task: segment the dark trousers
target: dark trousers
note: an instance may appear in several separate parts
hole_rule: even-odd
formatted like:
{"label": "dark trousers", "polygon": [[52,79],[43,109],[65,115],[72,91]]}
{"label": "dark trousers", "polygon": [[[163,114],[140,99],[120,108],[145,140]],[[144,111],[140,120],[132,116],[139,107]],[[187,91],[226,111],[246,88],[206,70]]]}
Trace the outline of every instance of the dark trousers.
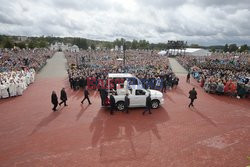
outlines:
{"label": "dark trousers", "polygon": [[70,82],[70,86],[72,90],[73,89],[73,85],[71,80]]}
{"label": "dark trousers", "polygon": [[82,103],[87,99],[89,104],[91,104],[89,97],[84,97],[84,99],[80,102]]}
{"label": "dark trousers", "polygon": [[63,102],[65,107],[66,105],[67,107],[66,101],[67,100],[62,100],[59,104],[60,106]]}
{"label": "dark trousers", "polygon": [[54,106],[52,110],[56,111],[56,109],[58,105],[58,103],[53,103]]}
{"label": "dark trousers", "polygon": [[145,114],[148,110],[149,114],[152,114],[151,111],[151,106],[146,106],[146,108],[144,112],[142,113]]}
{"label": "dark trousers", "polygon": [[192,106],[194,106],[193,103],[195,99],[191,99],[191,101],[189,105],[189,107]]}
{"label": "dark trousers", "polygon": [[105,104],[105,97],[103,96],[101,96],[101,105],[104,106]]}
{"label": "dark trousers", "polygon": [[126,104],[124,110],[127,114],[128,112],[128,108],[129,108]]}

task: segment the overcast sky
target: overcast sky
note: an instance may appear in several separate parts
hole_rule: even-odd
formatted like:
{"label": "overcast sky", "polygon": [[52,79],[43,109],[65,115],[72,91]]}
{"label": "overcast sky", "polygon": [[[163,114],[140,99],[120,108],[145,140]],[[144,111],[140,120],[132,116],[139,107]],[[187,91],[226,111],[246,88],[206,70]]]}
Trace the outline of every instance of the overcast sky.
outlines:
{"label": "overcast sky", "polygon": [[198,43],[204,45],[231,43],[245,44],[244,43],[250,44],[250,0],[0,0],[0,34],[38,36],[42,35],[67,36],[71,36],[102,40],[112,40],[123,37],[128,40],[137,39],[145,39],[151,42],[167,42],[167,40],[186,40],[190,43]]}

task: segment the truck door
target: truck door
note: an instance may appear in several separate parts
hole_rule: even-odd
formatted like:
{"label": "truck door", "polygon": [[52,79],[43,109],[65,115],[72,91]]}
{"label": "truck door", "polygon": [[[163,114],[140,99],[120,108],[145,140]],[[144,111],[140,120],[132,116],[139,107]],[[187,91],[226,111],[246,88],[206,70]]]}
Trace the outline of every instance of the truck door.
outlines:
{"label": "truck door", "polygon": [[146,104],[146,98],[147,96],[145,91],[140,89],[136,89],[138,90],[135,90],[135,99],[134,99],[136,106],[145,106]]}

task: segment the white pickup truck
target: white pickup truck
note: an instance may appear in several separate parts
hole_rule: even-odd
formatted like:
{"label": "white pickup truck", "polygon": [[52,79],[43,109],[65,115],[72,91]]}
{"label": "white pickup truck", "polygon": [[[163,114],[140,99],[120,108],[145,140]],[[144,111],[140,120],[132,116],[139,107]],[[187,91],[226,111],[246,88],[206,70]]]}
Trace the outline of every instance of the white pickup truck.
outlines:
{"label": "white pickup truck", "polygon": [[[108,90],[111,90],[110,87],[110,80],[117,79],[123,79],[126,81],[117,86],[116,95],[112,95],[114,96],[116,105],[118,110],[124,110],[125,106],[124,107],[125,96],[127,92],[130,100],[130,104],[129,107],[145,107],[146,105],[146,99],[149,94],[151,95],[151,105],[153,109],[155,109],[159,107],[159,105],[164,103],[163,95],[160,91],[147,89],[147,90],[143,88],[141,83],[140,80],[133,75],[128,73],[109,73],[108,76],[109,81],[108,82],[109,88]],[[135,82],[130,82],[128,83],[129,79]],[[107,98],[109,98],[110,92],[110,91],[109,92],[109,94]],[[121,86],[122,84],[122,88],[118,88]]]}
{"label": "white pickup truck", "polygon": [[[151,105],[153,109],[155,109],[159,107],[159,105],[164,103],[163,95],[161,92],[154,90],[147,89],[149,90],[147,90],[140,87],[134,86],[133,85],[133,89],[129,89],[126,91],[128,94],[129,100],[130,98],[130,103],[129,107],[145,107],[146,105],[146,99],[150,92],[151,98]],[[126,93],[117,93],[117,95],[113,95],[115,99],[116,105],[118,110],[120,111],[124,110],[125,106],[124,107],[125,95]]]}

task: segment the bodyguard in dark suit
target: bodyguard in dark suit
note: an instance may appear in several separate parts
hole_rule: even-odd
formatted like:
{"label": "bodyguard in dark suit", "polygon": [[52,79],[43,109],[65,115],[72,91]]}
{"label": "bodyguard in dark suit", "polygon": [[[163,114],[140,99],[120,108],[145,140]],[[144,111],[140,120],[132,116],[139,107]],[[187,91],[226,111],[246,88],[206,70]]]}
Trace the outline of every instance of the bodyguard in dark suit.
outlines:
{"label": "bodyguard in dark suit", "polygon": [[67,99],[67,95],[65,89],[66,88],[62,88],[60,96],[61,102],[59,103],[60,107],[63,102],[65,107],[66,106],[68,105],[66,103]]}
{"label": "bodyguard in dark suit", "polygon": [[128,96],[128,94],[126,94],[125,99],[125,104],[124,102],[125,108],[126,113],[128,113],[128,108],[130,104],[130,100]]}
{"label": "bodyguard in dark suit", "polygon": [[69,81],[71,89],[73,89],[73,80],[71,76],[69,77]]}
{"label": "bodyguard in dark suit", "polygon": [[166,93],[167,85],[167,80],[165,79],[163,80],[162,93]]}
{"label": "bodyguard in dark suit", "polygon": [[112,94],[111,96],[110,94],[110,107],[111,105],[110,110],[110,114],[113,115],[113,111],[114,111],[116,106],[115,105],[115,99]]}
{"label": "bodyguard in dark suit", "polygon": [[87,99],[89,104],[92,104],[89,99],[89,93],[86,87],[84,90],[84,98],[81,102],[83,105],[83,102]]}
{"label": "bodyguard in dark suit", "polygon": [[196,98],[197,100],[197,93],[194,87],[193,89],[189,91],[189,97],[191,100],[191,101],[188,107],[193,106],[194,106],[193,103]]}
{"label": "bodyguard in dark suit", "polygon": [[100,90],[101,104],[103,107],[105,104],[105,100],[107,96],[106,90],[101,88]]}
{"label": "bodyguard in dark suit", "polygon": [[186,82],[189,83],[190,83],[190,73],[189,71],[186,78]]}
{"label": "bodyguard in dark suit", "polygon": [[52,110],[55,111],[56,111],[56,107],[58,106],[58,98],[54,90],[53,92],[52,90],[51,101],[54,106]]}
{"label": "bodyguard in dark suit", "polygon": [[150,93],[146,99],[146,109],[143,113],[143,116],[148,110],[149,114],[152,114],[151,111],[151,96]]}

